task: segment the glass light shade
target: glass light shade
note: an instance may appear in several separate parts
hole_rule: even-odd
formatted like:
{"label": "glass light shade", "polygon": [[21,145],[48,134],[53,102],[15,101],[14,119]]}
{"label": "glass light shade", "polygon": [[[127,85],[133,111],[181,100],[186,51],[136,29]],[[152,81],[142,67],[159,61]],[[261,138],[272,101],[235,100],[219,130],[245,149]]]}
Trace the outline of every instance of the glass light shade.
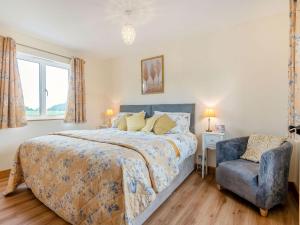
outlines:
{"label": "glass light shade", "polygon": [[216,113],[214,109],[210,108],[207,108],[204,113],[204,116],[207,117],[216,117]]}
{"label": "glass light shade", "polygon": [[112,116],[113,114],[113,110],[111,109],[107,109],[106,112],[106,116]]}
{"label": "glass light shade", "polygon": [[132,45],[135,39],[136,35],[136,34],[135,30],[133,26],[129,24],[127,24],[122,27],[122,36],[124,43],[128,45]]}

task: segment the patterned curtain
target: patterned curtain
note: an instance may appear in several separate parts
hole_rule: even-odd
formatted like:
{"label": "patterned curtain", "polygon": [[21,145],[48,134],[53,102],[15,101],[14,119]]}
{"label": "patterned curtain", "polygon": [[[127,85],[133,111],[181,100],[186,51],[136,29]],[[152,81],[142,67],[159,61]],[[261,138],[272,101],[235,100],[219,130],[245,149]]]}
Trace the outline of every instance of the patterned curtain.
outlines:
{"label": "patterned curtain", "polygon": [[71,62],[71,73],[69,77],[69,85],[68,98],[67,109],[65,118],[65,122],[72,123],[82,123],[86,122],[86,108],[85,110],[86,105],[85,98],[85,90],[84,69],[84,64],[85,64],[84,60],[83,60],[79,58],[73,58]]}
{"label": "patterned curtain", "polygon": [[300,7],[299,0],[290,0],[290,48],[289,71],[289,125],[300,125],[300,79],[299,75],[300,69]]}
{"label": "patterned curtain", "polygon": [[20,78],[18,70],[17,62],[16,57],[16,44],[14,40],[10,38],[0,36],[0,129],[7,128],[12,128],[25,126],[27,124],[24,103],[22,90]]}

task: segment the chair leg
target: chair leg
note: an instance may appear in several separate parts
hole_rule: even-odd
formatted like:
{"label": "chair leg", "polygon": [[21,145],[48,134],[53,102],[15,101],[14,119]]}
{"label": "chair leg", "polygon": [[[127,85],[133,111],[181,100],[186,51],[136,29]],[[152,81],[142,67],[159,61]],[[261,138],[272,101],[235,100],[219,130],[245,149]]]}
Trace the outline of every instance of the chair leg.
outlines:
{"label": "chair leg", "polygon": [[222,190],[222,186],[218,184],[217,183],[217,188],[220,192]]}
{"label": "chair leg", "polygon": [[268,209],[264,209],[260,208],[260,215],[264,217],[267,217],[268,215]]}

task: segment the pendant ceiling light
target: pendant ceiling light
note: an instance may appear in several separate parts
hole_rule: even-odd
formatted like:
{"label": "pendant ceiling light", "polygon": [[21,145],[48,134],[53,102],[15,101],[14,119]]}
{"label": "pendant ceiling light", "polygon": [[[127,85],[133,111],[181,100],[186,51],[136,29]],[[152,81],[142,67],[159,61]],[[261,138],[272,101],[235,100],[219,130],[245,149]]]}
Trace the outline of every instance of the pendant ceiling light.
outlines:
{"label": "pendant ceiling light", "polygon": [[123,25],[121,33],[122,33],[122,37],[125,44],[128,45],[132,45],[135,39],[136,35],[136,34],[135,30],[133,26],[129,24],[124,24],[126,25]]}
{"label": "pendant ceiling light", "polygon": [[136,32],[135,27],[139,25],[144,24],[151,20],[154,14],[154,10],[153,5],[155,0],[110,0],[108,5],[106,9],[107,19],[115,23],[121,24],[121,34],[123,41],[126,45],[131,45],[134,43],[136,36]]}

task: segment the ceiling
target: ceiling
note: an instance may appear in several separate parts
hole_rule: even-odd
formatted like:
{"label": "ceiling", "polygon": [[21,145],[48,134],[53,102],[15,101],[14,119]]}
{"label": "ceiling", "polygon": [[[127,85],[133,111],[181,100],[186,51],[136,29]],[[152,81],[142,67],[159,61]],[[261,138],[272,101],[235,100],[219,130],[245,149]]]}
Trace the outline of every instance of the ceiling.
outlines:
{"label": "ceiling", "polygon": [[0,24],[4,25],[29,35],[76,50],[87,51],[97,54],[103,57],[113,57],[119,54],[126,49],[140,47],[147,43],[171,39],[175,37],[195,33],[205,33],[268,16],[281,13],[288,13],[288,0],[155,0],[153,8],[154,12],[152,19],[145,24],[136,27],[137,36],[135,43],[131,46],[126,46],[122,41],[120,32],[121,28],[119,24],[113,23],[107,19],[107,12],[106,10],[109,0],[6,0],[0,0]]}

